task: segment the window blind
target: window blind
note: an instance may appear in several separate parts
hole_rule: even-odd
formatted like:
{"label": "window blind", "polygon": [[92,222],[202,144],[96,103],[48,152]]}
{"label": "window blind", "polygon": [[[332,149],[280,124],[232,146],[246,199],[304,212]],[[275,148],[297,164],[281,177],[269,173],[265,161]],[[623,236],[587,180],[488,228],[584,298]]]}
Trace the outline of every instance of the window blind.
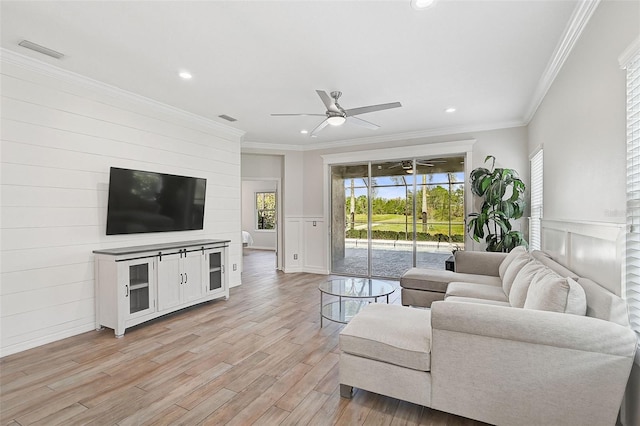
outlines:
{"label": "window blind", "polygon": [[627,222],[628,228],[625,259],[626,271],[626,287],[625,294],[629,306],[631,323],[634,330],[640,334],[640,52],[637,52],[627,65],[627,174]]}
{"label": "window blind", "polygon": [[529,231],[529,244],[530,250],[541,250],[541,221],[543,213],[543,150],[541,149],[530,159],[530,166],[531,186],[530,190],[531,196],[531,202],[530,206],[531,212]]}

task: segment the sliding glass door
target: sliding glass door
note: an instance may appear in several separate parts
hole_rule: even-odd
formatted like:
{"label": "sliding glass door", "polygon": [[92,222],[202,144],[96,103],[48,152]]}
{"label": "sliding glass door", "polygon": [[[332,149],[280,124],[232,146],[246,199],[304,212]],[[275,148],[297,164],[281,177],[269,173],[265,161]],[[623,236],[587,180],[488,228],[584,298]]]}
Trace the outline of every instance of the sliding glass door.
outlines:
{"label": "sliding glass door", "polygon": [[331,236],[332,272],[343,275],[369,276],[369,252],[368,248],[369,234],[368,214],[369,210],[369,179],[368,164],[364,165],[331,166],[331,173]]}
{"label": "sliding glass door", "polygon": [[413,265],[413,197],[412,175],[398,174],[399,162],[373,163],[371,169],[372,182],[371,187],[371,266],[370,275],[378,277],[398,277]]}
{"label": "sliding glass door", "polygon": [[335,165],[331,167],[331,268],[333,274],[396,278],[413,266],[427,267],[443,269],[445,260],[450,256],[453,248],[462,248],[464,237],[464,157],[438,159],[410,159],[399,161],[371,162],[352,165]]}

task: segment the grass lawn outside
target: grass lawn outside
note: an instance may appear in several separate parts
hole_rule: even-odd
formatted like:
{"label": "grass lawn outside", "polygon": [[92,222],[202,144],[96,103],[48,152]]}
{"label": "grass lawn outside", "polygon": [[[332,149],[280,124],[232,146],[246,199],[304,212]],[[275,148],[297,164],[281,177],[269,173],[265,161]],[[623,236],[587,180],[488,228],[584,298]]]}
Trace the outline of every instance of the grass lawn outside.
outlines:
{"label": "grass lawn outside", "polygon": [[[389,214],[372,215],[372,225],[374,229],[378,230],[402,232],[413,232],[413,216],[409,216]],[[418,221],[416,230],[419,232],[426,232],[433,235],[438,234],[448,235],[449,231],[449,222],[428,220],[426,230],[424,229],[420,218]],[[451,222],[451,235],[464,235],[464,223],[461,219],[460,222]],[[366,229],[367,225],[367,216],[363,214],[357,214],[355,217],[355,229]]]}

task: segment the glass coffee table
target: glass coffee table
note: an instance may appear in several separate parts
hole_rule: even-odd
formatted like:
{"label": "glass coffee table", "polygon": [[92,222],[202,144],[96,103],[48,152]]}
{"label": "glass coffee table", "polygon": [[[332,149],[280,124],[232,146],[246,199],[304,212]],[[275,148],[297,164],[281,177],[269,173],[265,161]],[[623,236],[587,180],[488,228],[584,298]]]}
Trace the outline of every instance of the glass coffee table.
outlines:
{"label": "glass coffee table", "polygon": [[[386,296],[386,302],[389,303],[389,295],[395,291],[396,287],[389,282],[375,279],[357,278],[336,278],[324,282],[319,285],[320,297],[320,326],[323,327],[323,319],[327,319],[331,321],[345,324],[366,305],[373,299],[376,301],[380,297]],[[323,304],[323,294],[337,296],[339,300]]]}

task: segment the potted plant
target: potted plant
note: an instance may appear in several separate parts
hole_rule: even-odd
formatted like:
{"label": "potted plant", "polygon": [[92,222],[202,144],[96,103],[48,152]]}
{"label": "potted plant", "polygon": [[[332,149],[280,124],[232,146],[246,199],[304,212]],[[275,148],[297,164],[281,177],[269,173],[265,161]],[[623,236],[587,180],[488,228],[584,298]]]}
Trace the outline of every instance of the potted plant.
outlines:
{"label": "potted plant", "polygon": [[524,199],[525,185],[518,176],[515,170],[504,168],[495,168],[495,157],[490,155],[485,158],[485,163],[491,159],[492,163],[491,170],[483,167],[474,169],[471,173],[471,189],[474,194],[483,199],[480,212],[470,214],[467,229],[473,239],[477,242],[484,238],[487,245],[486,251],[507,252],[520,245],[528,245],[522,232],[513,230],[511,220],[517,219],[523,216],[526,203]]}

